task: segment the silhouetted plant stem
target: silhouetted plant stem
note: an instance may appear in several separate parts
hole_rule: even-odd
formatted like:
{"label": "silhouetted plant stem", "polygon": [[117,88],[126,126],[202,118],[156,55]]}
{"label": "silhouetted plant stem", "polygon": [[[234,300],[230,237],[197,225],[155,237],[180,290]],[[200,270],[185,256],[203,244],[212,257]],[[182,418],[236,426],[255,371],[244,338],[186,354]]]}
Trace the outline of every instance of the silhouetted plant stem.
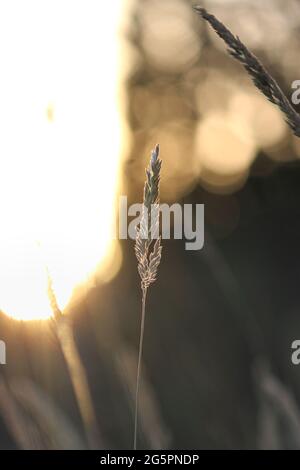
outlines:
{"label": "silhouetted plant stem", "polygon": [[90,449],[99,449],[100,443],[100,436],[96,419],[95,412],[86,374],[85,369],[82,363],[74,337],[72,328],[67,319],[63,318],[57,325],[57,333],[65,360],[67,365],[78,406],[84,427],[88,443]]}
{"label": "silhouetted plant stem", "polygon": [[140,337],[139,350],[138,361],[137,372],[136,389],[135,406],[134,429],[134,451],[137,447],[137,440],[138,418],[139,396],[140,380],[142,364],[143,342],[144,337],[145,321],[145,308],[146,304],[147,288],[143,288],[142,291],[142,305],[141,322]]}
{"label": "silhouetted plant stem", "polygon": [[158,267],[160,263],[162,250],[161,243],[161,239],[158,235],[159,231],[159,191],[160,173],[162,161],[159,158],[159,144],[155,148],[151,153],[150,162],[146,171],[146,181],[144,186],[143,209],[140,223],[137,231],[135,247],[135,251],[138,262],[138,271],[141,279],[142,299],[142,308],[141,329],[139,347],[137,373],[135,408],[134,425],[134,433],[133,446],[135,451],[137,446],[138,420],[138,404],[141,375],[142,352],[143,346],[145,319],[145,315],[146,297],[148,288],[156,279]]}
{"label": "silhouetted plant stem", "polygon": [[53,312],[55,329],[69,373],[74,392],[81,417],[89,447],[92,449],[99,449],[101,441],[100,433],[98,427],[96,416],[87,378],[85,369],[82,363],[74,337],[73,330],[67,317],[63,315],[58,305],[52,284],[51,278],[48,272],[48,297]]}

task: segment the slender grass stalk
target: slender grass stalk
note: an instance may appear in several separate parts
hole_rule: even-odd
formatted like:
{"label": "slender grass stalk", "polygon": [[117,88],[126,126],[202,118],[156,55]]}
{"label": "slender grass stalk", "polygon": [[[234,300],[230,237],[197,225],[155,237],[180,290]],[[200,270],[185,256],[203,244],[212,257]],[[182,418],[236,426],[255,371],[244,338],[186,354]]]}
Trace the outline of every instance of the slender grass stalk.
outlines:
{"label": "slender grass stalk", "polygon": [[137,371],[134,425],[134,432],[133,447],[135,451],[137,447],[138,422],[139,392],[141,377],[143,344],[144,338],[146,299],[149,286],[156,280],[157,272],[161,259],[161,251],[162,253],[161,240],[159,233],[159,191],[160,173],[162,161],[159,158],[159,144],[155,148],[152,152],[149,165],[146,171],[146,180],[144,190],[143,211],[139,227],[137,229],[135,251],[138,262],[138,271],[141,279],[142,301],[141,327]]}
{"label": "slender grass stalk", "polygon": [[140,339],[138,359],[137,376],[136,390],[135,403],[135,412],[134,435],[134,450],[136,450],[137,444],[138,414],[138,405],[139,391],[140,381],[141,369],[141,365],[143,346],[144,331],[145,321],[145,309],[146,301],[147,289],[143,289],[142,292],[142,311],[141,324]]}
{"label": "slender grass stalk", "polygon": [[101,443],[101,439],[93,403],[89,387],[85,369],[82,363],[74,337],[72,328],[68,319],[61,311],[58,305],[52,283],[51,277],[48,271],[48,297],[53,312],[55,329],[67,366],[78,406],[90,449],[98,449]]}
{"label": "slender grass stalk", "polygon": [[199,6],[195,6],[194,9],[202,18],[208,22],[218,35],[225,43],[228,47],[228,52],[243,65],[255,85],[265,96],[269,101],[277,106],[282,112],[287,123],[295,135],[300,137],[300,116],[294,109],[276,81],[264,67],[254,54],[248,50],[246,46],[242,42],[239,37],[233,35],[231,31],[220,21],[213,15],[208,13],[206,9]]}

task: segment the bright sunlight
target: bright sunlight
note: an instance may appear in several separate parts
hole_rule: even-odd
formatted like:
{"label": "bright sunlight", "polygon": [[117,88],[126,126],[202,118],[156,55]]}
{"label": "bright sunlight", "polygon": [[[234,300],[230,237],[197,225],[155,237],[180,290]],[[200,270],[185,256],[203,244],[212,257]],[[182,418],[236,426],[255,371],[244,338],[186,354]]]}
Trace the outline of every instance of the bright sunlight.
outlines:
{"label": "bright sunlight", "polygon": [[121,0],[114,0],[103,5],[99,0],[12,0],[0,3],[0,150],[1,172],[0,199],[0,309],[11,316],[21,319],[46,319],[51,313],[48,302],[46,268],[49,269],[61,309],[67,304],[75,287],[85,280],[109,251],[113,217],[113,201],[116,190],[120,136],[117,97],[117,36]]}

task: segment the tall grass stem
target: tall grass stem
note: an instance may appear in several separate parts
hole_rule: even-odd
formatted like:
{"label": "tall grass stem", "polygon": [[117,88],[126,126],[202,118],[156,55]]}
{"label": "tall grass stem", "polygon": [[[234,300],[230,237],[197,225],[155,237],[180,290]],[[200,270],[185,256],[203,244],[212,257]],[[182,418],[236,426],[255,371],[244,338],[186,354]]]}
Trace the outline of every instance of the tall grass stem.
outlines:
{"label": "tall grass stem", "polygon": [[138,404],[141,375],[142,352],[143,346],[145,319],[145,310],[147,290],[151,284],[155,282],[159,265],[160,265],[162,249],[161,244],[161,238],[159,235],[159,211],[154,209],[159,209],[159,190],[161,166],[162,162],[159,157],[160,151],[158,143],[151,153],[150,161],[146,171],[146,179],[144,187],[143,202],[143,209],[140,223],[137,229],[135,248],[135,252],[138,262],[138,271],[141,279],[142,301],[142,311],[140,341],[139,347],[136,390],[134,425],[134,439],[133,446],[135,451],[137,447],[138,417]]}
{"label": "tall grass stem", "polygon": [[140,380],[141,374],[142,360],[143,344],[145,324],[145,308],[146,304],[147,288],[143,288],[142,291],[142,311],[141,320],[140,339],[138,359],[137,373],[136,388],[135,405],[134,426],[134,443],[133,447],[135,451],[137,448],[137,441],[138,419],[139,397]]}
{"label": "tall grass stem", "polygon": [[96,415],[90,391],[85,369],[82,363],[74,337],[72,328],[67,319],[63,318],[60,322],[57,323],[57,333],[61,347],[68,369],[79,410],[84,427],[87,440],[90,449],[99,449],[101,440],[97,422]]}
{"label": "tall grass stem", "polygon": [[96,415],[92,398],[85,369],[82,362],[74,337],[73,330],[68,319],[61,311],[58,305],[57,299],[53,288],[52,279],[47,268],[48,280],[48,296],[51,308],[53,313],[55,329],[69,373],[74,392],[84,428],[88,444],[90,449],[99,449],[102,440],[100,434],[97,422]]}

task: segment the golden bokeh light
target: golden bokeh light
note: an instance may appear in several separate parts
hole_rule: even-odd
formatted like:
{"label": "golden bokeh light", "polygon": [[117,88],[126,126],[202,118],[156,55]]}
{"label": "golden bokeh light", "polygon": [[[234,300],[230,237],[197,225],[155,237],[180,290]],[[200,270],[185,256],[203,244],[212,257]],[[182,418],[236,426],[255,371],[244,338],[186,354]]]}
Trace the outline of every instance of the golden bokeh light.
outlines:
{"label": "golden bokeh light", "polygon": [[99,1],[66,0],[22,1],[0,2],[0,56],[1,66],[0,97],[0,150],[1,166],[0,207],[1,226],[0,237],[0,309],[12,316],[23,319],[46,318],[51,314],[47,297],[46,265],[48,267],[61,308],[67,304],[75,287],[86,279],[104,257],[109,257],[112,225],[114,196],[116,191],[120,142],[117,90],[118,27],[122,0],[105,3],[105,9]]}
{"label": "golden bokeh light", "polygon": [[238,116],[240,120],[244,121],[249,128],[259,148],[266,150],[271,147],[277,145],[284,139],[288,128],[278,108],[271,105],[258,91],[251,89],[252,90],[239,91],[234,94],[230,103],[230,111]]}
{"label": "golden bokeh light", "polygon": [[142,42],[146,56],[151,63],[159,70],[173,72],[178,72],[187,68],[191,63],[195,62],[199,54],[201,48],[199,39],[192,27],[193,15],[192,9],[187,7],[186,3],[181,0],[153,0],[150,2],[145,2],[141,4],[140,14],[142,30]]}
{"label": "golden bokeh light", "polygon": [[196,135],[196,147],[199,158],[199,162],[201,170],[226,176],[240,174],[248,170],[249,166],[256,156],[256,144],[249,129],[246,125],[237,115],[223,111],[216,111],[210,113],[199,123]]}

